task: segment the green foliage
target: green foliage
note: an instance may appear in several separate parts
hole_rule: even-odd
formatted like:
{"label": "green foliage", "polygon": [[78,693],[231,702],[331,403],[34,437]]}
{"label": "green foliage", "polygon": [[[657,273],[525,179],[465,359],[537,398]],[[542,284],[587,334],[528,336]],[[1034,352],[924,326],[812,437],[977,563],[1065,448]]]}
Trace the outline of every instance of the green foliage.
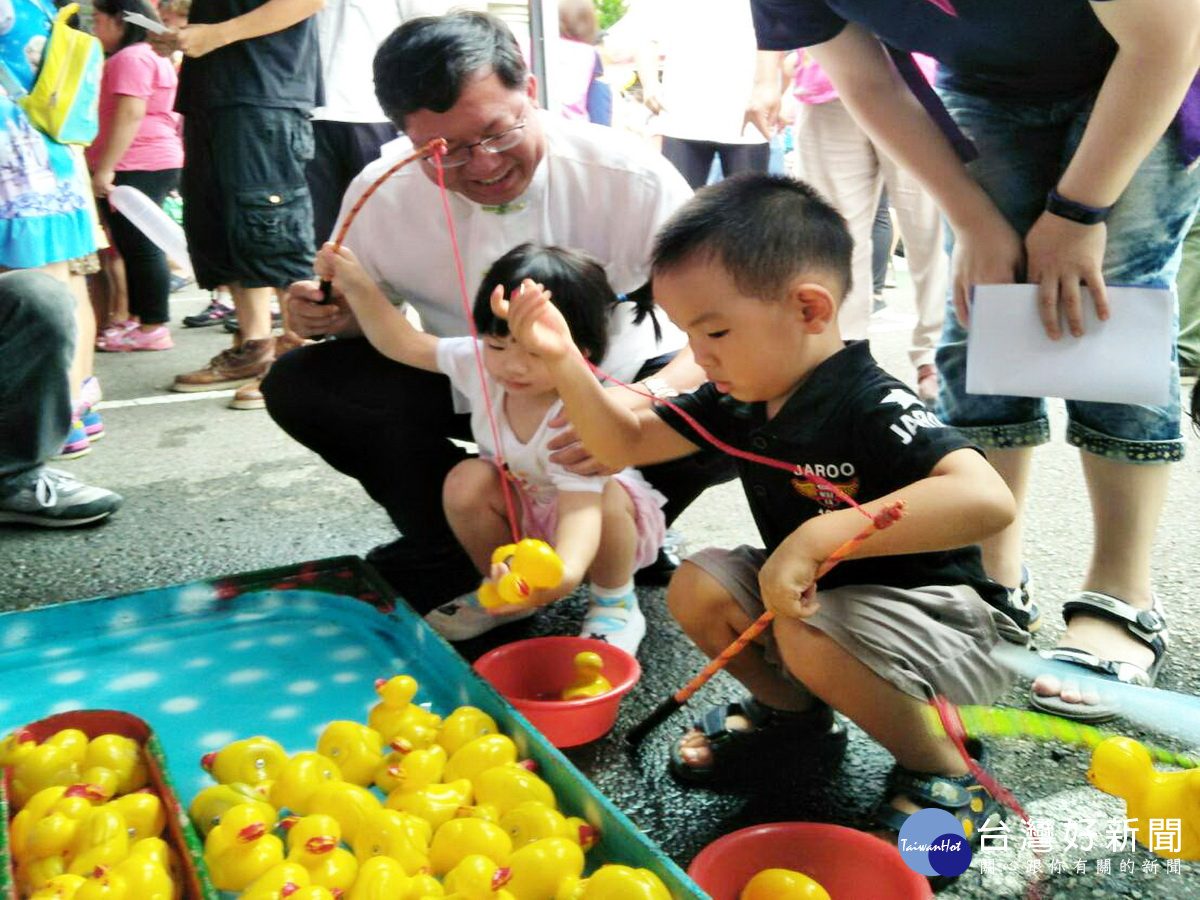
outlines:
{"label": "green foliage", "polygon": [[600,29],[604,31],[608,29],[614,24],[625,14],[627,6],[626,0],[594,0]]}

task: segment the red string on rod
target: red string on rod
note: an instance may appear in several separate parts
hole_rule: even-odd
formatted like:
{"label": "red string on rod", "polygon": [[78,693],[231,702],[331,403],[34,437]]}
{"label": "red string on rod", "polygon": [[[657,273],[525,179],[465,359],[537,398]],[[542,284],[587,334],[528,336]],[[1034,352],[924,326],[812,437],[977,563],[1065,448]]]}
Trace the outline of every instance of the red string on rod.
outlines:
{"label": "red string on rod", "polygon": [[668,407],[682,418],[705,440],[726,454],[752,462],[786,471],[830,492],[841,501],[854,508],[868,519],[873,519],[872,514],[862,508],[860,504],[831,482],[814,474],[804,472],[800,467],[793,463],[768,457],[739,449],[719,439],[704,427],[692,416],[670,400],[660,398],[639,389],[601,370],[589,361],[584,360],[596,375],[603,380],[608,380],[631,391]]}

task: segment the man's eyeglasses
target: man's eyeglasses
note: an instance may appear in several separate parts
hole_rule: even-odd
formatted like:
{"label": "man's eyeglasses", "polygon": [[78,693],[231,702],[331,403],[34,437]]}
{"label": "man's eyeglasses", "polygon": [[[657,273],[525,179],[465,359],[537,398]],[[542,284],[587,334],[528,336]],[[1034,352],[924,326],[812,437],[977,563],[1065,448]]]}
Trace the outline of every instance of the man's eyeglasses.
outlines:
{"label": "man's eyeglasses", "polygon": [[473,150],[477,148],[484,153],[493,154],[498,154],[517,146],[523,138],[522,129],[527,125],[524,118],[512,126],[494,135],[484,138],[479,141],[459,147],[446,153],[441,158],[441,165],[445,168],[460,167],[467,164],[471,159]]}

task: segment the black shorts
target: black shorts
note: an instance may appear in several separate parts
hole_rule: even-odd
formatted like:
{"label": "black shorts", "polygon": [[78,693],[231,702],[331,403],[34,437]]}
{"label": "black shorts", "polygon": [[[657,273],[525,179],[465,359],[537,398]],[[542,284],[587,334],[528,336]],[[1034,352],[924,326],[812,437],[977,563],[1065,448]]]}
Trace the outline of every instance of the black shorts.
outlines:
{"label": "black shorts", "polygon": [[211,290],[222,284],[240,283],[244,288],[283,287],[296,280],[311,277],[314,252],[312,203],[305,176],[306,165],[313,155],[312,126],[305,113],[292,109],[240,106],[188,113],[184,124],[185,162],[180,187],[184,202],[184,222],[193,268],[200,287]]}

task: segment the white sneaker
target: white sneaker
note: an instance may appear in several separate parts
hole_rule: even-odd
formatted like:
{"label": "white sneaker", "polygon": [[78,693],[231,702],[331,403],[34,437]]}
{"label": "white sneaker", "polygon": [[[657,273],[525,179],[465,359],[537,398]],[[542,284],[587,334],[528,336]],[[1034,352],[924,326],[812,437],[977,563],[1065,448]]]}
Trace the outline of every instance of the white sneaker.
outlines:
{"label": "white sneaker", "polygon": [[119,508],[122,502],[121,496],[109,490],[84,484],[74,479],[68,472],[46,467],[40,467],[18,477],[0,493],[0,523],[26,524],[52,528],[65,528],[89,524],[106,518]]}
{"label": "white sneaker", "polygon": [[635,606],[631,609],[608,607],[597,605],[593,602],[589,609],[580,632],[580,637],[604,641],[635,656],[646,631],[646,620],[639,607]]}
{"label": "white sneaker", "polygon": [[536,607],[501,615],[493,615],[479,605],[472,595],[465,598],[460,598],[436,608],[425,615],[425,621],[444,638],[451,641],[460,641],[476,637],[502,625],[528,618],[536,612]]}

